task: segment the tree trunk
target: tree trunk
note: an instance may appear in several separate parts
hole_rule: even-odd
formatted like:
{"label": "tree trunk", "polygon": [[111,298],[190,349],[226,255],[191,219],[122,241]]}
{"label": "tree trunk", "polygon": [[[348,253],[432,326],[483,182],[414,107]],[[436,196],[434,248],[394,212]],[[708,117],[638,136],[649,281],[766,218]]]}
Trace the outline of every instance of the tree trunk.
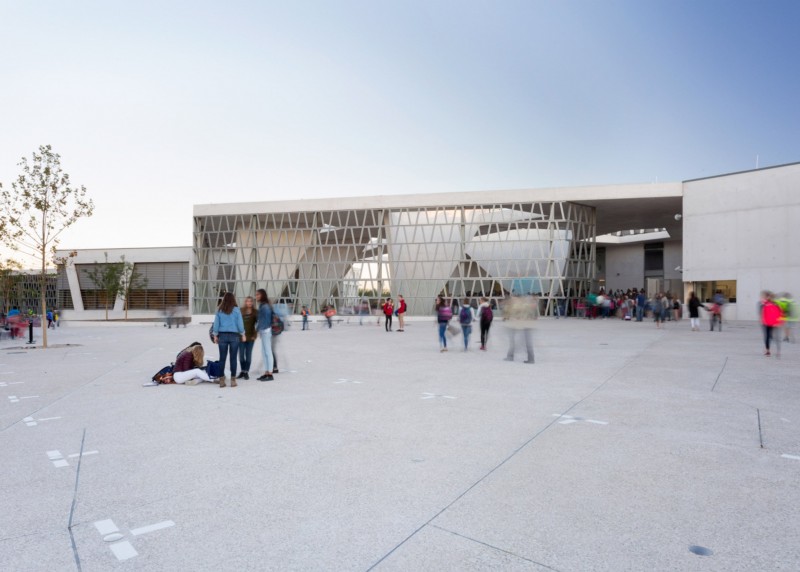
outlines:
{"label": "tree trunk", "polygon": [[47,341],[46,298],[46,250],[42,249],[42,262],[40,287],[41,315],[40,319],[42,328],[42,347],[46,349],[47,347]]}

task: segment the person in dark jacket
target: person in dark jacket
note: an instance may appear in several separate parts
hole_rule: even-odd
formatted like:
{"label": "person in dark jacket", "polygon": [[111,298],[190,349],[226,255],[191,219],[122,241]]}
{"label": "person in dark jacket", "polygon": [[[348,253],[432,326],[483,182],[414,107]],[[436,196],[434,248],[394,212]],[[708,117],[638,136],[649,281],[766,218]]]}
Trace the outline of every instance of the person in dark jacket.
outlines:
{"label": "person in dark jacket", "polygon": [[249,372],[252,362],[252,354],[257,335],[256,327],[258,315],[253,298],[248,296],[244,301],[244,305],[241,310],[245,333],[245,341],[239,343],[239,360],[241,371],[237,377],[237,379],[249,380]]}
{"label": "person in dark jacket", "polygon": [[701,302],[694,292],[690,292],[688,304],[689,314],[692,331],[699,331],[699,308],[708,309]]}
{"label": "person in dark jacket", "polygon": [[272,328],[273,316],[272,307],[266,292],[264,289],[258,289],[256,296],[259,305],[258,312],[257,326],[256,327],[261,344],[263,362],[265,371],[263,375],[258,378],[258,381],[272,381],[274,378],[272,374],[274,365],[273,361],[272,342]]}

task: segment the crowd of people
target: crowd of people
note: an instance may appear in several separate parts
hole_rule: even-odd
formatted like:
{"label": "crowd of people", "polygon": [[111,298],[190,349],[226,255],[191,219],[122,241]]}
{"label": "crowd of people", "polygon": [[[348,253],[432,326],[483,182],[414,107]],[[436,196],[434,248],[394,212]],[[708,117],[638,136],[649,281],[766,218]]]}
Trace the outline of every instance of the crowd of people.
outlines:
{"label": "crowd of people", "polygon": [[[259,289],[254,297],[246,296],[240,308],[232,293],[225,293],[221,299],[210,330],[211,339],[219,348],[219,359],[212,371],[201,344],[197,341],[180,352],[173,369],[174,383],[192,385],[202,382],[214,382],[225,388],[229,379],[231,387],[237,387],[237,380],[249,380],[254,348],[259,343],[264,369],[258,381],[271,381],[278,372],[277,344],[287,316],[286,309],[272,305],[264,289]],[[658,293],[648,298],[643,291],[632,289],[625,292],[600,292],[586,296],[580,317],[589,319],[614,317],[641,322],[649,315],[660,328],[665,321],[682,319],[683,306],[678,298],[669,293]],[[440,352],[448,352],[448,340],[455,340],[460,334],[464,352],[469,350],[473,327],[477,324],[480,335],[479,350],[486,351],[497,305],[484,296],[478,301],[467,298],[450,300],[439,295],[434,302]],[[760,297],[759,308],[764,335],[765,355],[769,357],[774,346],[779,354],[781,341],[795,342],[794,328],[799,316],[797,305],[786,292],[778,296],[765,290]],[[518,341],[523,341],[527,353],[525,363],[534,364],[533,327],[540,314],[539,298],[533,295],[507,297],[500,305],[502,318],[509,331],[509,345],[505,360],[514,361]],[[711,331],[722,331],[722,310],[726,300],[718,290],[707,303],[702,302],[694,292],[690,292],[686,303],[692,331],[700,331],[700,308],[708,312]],[[407,304],[401,294],[396,302],[390,297],[384,298],[379,306],[386,332],[392,332],[394,317],[398,318],[399,332],[404,332]],[[321,311],[329,328],[336,310],[326,305]],[[306,305],[300,311],[304,331],[308,329],[310,312]]]}

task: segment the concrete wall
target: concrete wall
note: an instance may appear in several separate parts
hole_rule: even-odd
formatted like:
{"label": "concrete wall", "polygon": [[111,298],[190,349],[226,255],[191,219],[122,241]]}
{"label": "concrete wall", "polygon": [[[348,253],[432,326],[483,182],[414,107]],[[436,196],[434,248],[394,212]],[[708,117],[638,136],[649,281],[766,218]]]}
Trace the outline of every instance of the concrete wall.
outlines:
{"label": "concrete wall", "polygon": [[683,244],[683,280],[689,283],[717,280],[737,280],[737,299],[736,318],[743,320],[758,320],[757,303],[761,290],[788,291],[797,297],[800,292],[800,163],[783,166],[685,182],[683,206],[684,237]]}
{"label": "concrete wall", "polygon": [[[126,262],[137,263],[160,262],[189,262],[189,300],[193,299],[193,290],[192,271],[193,259],[191,247],[158,247],[156,248],[133,248],[85,249],[74,251],[67,248],[56,252],[56,257],[64,257],[73,252],[78,253],[73,257],[69,258],[70,262],[66,270],[74,306],[74,310],[61,310],[61,315],[64,320],[105,320],[105,310],[84,310],[75,264],[82,264],[103,263],[107,258],[109,262],[118,262],[124,256]],[[128,320],[163,318],[164,312],[160,310],[129,310]],[[109,319],[121,319],[125,317],[123,300],[118,297],[113,308],[108,314]]]}
{"label": "concrete wall", "polygon": [[644,286],[644,251],[642,243],[619,245],[606,245],[606,259],[605,286],[607,290],[635,288],[640,288]]}

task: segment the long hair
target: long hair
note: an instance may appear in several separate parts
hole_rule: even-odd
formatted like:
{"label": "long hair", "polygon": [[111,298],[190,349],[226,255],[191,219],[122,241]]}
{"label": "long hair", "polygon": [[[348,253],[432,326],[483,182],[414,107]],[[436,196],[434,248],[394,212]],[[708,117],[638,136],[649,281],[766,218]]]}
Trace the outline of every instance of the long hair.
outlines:
{"label": "long hair", "polygon": [[194,365],[197,367],[204,365],[205,358],[204,355],[204,350],[202,345],[198,345],[192,346],[190,350],[193,356]]}
{"label": "long hair", "polygon": [[230,292],[225,293],[219,306],[219,310],[226,314],[231,314],[233,308],[237,306],[235,296]]}
{"label": "long hair", "polygon": [[260,304],[265,304],[269,305],[270,303],[267,293],[265,289],[258,289],[256,293],[256,299],[259,303]]}

